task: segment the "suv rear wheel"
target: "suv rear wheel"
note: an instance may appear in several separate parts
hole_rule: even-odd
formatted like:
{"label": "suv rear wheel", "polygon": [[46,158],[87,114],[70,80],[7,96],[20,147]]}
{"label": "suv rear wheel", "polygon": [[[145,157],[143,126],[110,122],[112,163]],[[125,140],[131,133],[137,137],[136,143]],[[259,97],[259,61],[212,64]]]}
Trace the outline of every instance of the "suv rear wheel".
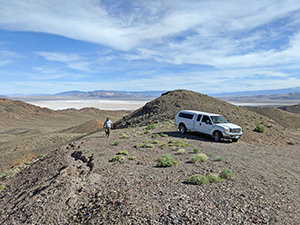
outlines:
{"label": "suv rear wheel", "polygon": [[184,124],[180,124],[179,127],[179,129],[180,133],[185,134],[187,129],[186,128]]}

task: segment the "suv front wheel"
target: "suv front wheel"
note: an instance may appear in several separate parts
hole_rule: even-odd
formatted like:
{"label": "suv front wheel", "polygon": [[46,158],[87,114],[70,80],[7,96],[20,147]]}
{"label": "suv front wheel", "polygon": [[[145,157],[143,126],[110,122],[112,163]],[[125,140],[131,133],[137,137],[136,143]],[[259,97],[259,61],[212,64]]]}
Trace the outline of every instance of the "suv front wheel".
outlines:
{"label": "suv front wheel", "polygon": [[222,137],[222,134],[218,131],[217,130],[214,134],[214,138],[213,136],[215,142],[220,142]]}

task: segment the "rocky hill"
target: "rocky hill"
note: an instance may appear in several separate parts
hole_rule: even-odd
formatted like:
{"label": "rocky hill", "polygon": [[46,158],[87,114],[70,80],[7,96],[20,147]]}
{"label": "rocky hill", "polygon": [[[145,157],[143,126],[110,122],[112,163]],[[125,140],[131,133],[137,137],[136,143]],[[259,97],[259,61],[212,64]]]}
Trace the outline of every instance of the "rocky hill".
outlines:
{"label": "rocky hill", "polygon": [[[250,110],[244,107],[236,106],[221,100],[195,92],[184,90],[175,90],[162,94],[162,96],[148,103],[144,106],[119,120],[114,124],[118,128],[122,128],[147,125],[158,122],[171,120],[173,123],[176,114],[183,109],[188,109],[221,114],[227,119],[233,123],[240,125],[243,129],[244,134],[242,141],[250,143],[276,145],[287,144],[291,140],[283,132],[283,127],[273,119]],[[261,133],[255,132],[254,129],[258,126],[264,126],[265,132]]]}
{"label": "rocky hill", "polygon": [[0,114],[1,118],[17,118],[15,119],[27,117],[28,118],[34,118],[32,119],[47,117],[47,118],[52,117],[65,117],[65,116],[53,110],[47,108],[43,108],[17,100],[12,100],[4,98],[0,99]]}
{"label": "rocky hill", "polygon": [[298,104],[296,105],[287,106],[277,107],[280,109],[293,113],[300,114],[300,104]]}

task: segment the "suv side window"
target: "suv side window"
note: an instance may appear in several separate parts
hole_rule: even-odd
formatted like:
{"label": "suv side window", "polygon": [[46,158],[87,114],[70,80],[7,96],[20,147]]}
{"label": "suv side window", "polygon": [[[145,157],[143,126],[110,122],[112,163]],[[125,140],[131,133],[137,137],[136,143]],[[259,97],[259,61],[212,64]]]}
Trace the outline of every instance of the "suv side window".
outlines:
{"label": "suv side window", "polygon": [[181,112],[179,115],[179,117],[180,117],[188,119],[192,119],[194,115],[192,114],[185,113]]}
{"label": "suv side window", "polygon": [[202,118],[201,122],[206,123],[208,119],[210,122],[210,120],[209,116],[204,115]]}
{"label": "suv side window", "polygon": [[200,121],[200,120],[202,116],[203,115],[198,115],[197,119],[196,120],[196,121]]}

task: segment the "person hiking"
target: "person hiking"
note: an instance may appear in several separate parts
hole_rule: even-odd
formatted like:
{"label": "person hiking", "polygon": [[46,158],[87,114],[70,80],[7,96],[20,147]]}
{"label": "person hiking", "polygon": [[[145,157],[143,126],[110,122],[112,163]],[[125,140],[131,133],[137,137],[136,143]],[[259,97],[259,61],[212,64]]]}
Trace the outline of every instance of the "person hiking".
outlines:
{"label": "person hiking", "polygon": [[112,121],[108,118],[107,118],[103,125],[103,128],[105,128],[105,133],[107,137],[108,138],[109,138],[110,132],[110,131],[113,127],[113,125]]}

